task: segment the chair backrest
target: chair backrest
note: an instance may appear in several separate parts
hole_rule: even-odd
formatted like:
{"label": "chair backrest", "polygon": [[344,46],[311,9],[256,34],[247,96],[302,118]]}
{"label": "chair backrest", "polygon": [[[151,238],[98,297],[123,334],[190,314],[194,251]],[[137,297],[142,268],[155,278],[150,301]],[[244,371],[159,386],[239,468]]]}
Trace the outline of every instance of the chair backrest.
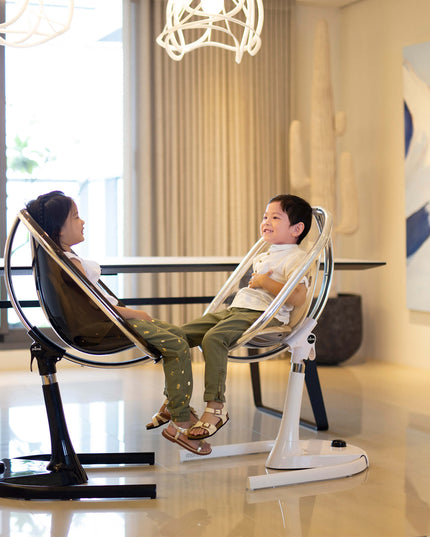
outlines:
{"label": "chair backrest", "polygon": [[[161,357],[158,350],[149,345],[137,331],[123,319],[102,293],[76,267],[33,219],[26,210],[21,210],[7,240],[5,252],[5,267],[11,264],[10,260],[13,240],[18,225],[21,221],[30,233],[30,240],[32,248],[33,270],[39,302],[50,324],[60,339],[67,345],[78,351],[88,354],[98,355],[113,354],[135,347],[146,354],[146,358],[134,359],[117,363],[127,365],[150,358],[157,360]],[[11,301],[22,322],[28,329],[32,329],[16,298],[8,269],[5,273],[6,283]],[[85,365],[106,366],[112,365],[78,359],[74,360]]]}
{"label": "chair backrest", "polygon": [[[244,356],[240,356],[241,348],[246,347],[258,349],[252,361],[256,361],[272,357],[288,348],[288,337],[292,336],[303,324],[308,317],[317,320],[323,309],[327,300],[333,272],[333,261],[331,240],[332,218],[328,212],[316,206],[313,210],[314,227],[314,238],[310,240],[303,260],[295,267],[280,293],[274,298],[272,302],[255,322],[229,350],[229,359],[234,360],[243,360]],[[247,274],[251,270],[254,258],[270,246],[261,238],[250,250],[205,311],[205,313],[216,311],[231,300],[232,296],[243,282],[247,283]],[[279,327],[269,327],[270,323],[296,286],[306,276],[309,282],[305,303],[291,312],[289,324]],[[321,283],[317,279],[322,265],[323,277]],[[315,293],[319,284],[319,290],[315,300]]]}
{"label": "chair backrest", "polygon": [[133,347],[133,343],[82,290],[77,284],[42,247],[32,239],[33,253],[33,267],[36,286],[41,306],[52,327],[59,337],[67,344],[80,351],[93,354],[116,352]]}

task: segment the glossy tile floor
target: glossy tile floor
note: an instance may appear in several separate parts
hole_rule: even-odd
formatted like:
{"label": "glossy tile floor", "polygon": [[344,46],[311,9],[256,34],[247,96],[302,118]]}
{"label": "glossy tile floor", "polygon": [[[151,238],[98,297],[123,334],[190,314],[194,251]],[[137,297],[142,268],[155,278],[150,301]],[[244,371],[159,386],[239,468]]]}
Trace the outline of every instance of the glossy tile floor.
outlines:
{"label": "glossy tile floor", "polygon": [[[99,535],[121,537],[161,536],[176,537],[264,537],[269,536],[322,537],[339,535],[343,537],[420,537],[430,534],[430,372],[375,362],[319,368],[331,431],[317,433],[301,428],[301,438],[342,438],[366,450],[370,461],[370,469],[353,477],[324,482],[252,491],[246,490],[247,477],[264,473],[267,453],[179,463],[179,448],[161,437],[161,429],[146,431],[145,424],[162,401],[163,370],[160,365],[147,365],[121,370],[93,370],[59,364],[58,377],[70,433],[76,451],[156,451],[156,465],[116,470],[99,468],[88,471],[91,483],[141,482],[157,484],[157,498],[125,501],[28,501],[0,499],[0,536],[63,537],[92,537]],[[38,373],[0,371],[0,444],[2,457],[51,451]],[[279,419],[254,410],[248,365],[230,364],[228,382],[230,422],[213,437],[213,445],[273,439],[276,435]],[[278,408],[282,406],[289,366],[287,361],[274,360],[261,364],[265,404]],[[202,364],[194,364],[195,386],[194,406],[202,410]],[[306,394],[302,416],[311,417]],[[2,351],[0,359],[7,359],[7,351]]]}

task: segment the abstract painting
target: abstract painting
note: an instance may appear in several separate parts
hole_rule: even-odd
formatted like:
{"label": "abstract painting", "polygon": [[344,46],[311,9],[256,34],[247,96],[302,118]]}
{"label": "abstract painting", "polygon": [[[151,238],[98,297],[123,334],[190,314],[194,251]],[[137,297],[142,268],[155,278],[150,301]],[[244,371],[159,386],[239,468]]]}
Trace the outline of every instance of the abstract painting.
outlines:
{"label": "abstract painting", "polygon": [[403,52],[404,119],[405,123],[405,178],[406,244],[407,281],[407,307],[412,310],[425,311],[430,311],[430,61],[430,42],[404,47]]}

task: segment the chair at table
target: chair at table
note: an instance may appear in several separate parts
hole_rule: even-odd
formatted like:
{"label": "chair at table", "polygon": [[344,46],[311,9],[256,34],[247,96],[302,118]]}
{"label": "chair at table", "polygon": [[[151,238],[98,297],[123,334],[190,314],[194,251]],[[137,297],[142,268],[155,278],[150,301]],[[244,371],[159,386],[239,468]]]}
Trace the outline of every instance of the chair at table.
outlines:
{"label": "chair at table", "polygon": [[[364,451],[339,439],[331,441],[315,439],[302,442],[299,437],[300,414],[305,375],[305,370],[311,368],[313,380],[307,385],[318,428],[326,418],[315,362],[315,335],[311,332],[315,327],[327,301],[334,268],[331,242],[332,216],[322,208],[315,207],[312,212],[315,225],[313,235],[308,242],[306,255],[294,270],[282,289],[263,313],[229,350],[229,361],[255,364],[274,357],[287,350],[291,352],[291,368],[280,428],[275,442],[262,441],[230,446],[213,446],[212,452],[207,458],[271,451],[266,463],[266,468],[283,471],[248,478],[248,487],[252,489],[322,480],[348,476],[363,471],[368,465],[368,458]],[[231,298],[240,286],[247,284],[249,272],[255,257],[269,247],[261,238],[249,252],[224,285],[205,312],[215,312],[231,302]],[[297,285],[305,276],[309,283],[305,303],[292,311],[289,325],[270,327],[271,321]],[[195,460],[193,454],[181,451],[181,460]],[[263,410],[275,411],[264,406]],[[257,390],[261,390],[258,381]]]}
{"label": "chair at table", "polygon": [[[154,464],[154,453],[136,453],[76,454],[68,432],[57,377],[56,363],[63,358],[84,366],[103,368],[124,367],[161,359],[159,353],[148,345],[140,335],[117,312],[96,286],[92,285],[32,218],[26,210],[22,210],[18,215],[10,231],[5,248],[5,279],[10,299],[16,312],[33,342],[31,346],[31,363],[36,360],[40,374],[51,439],[51,455],[31,455],[14,459],[5,459],[0,462],[0,497],[36,499],[115,498],[145,497],[156,498],[156,488],[154,484],[99,485],[87,485],[88,477],[82,465],[104,464]],[[23,224],[30,235],[35,283],[40,304],[53,329],[66,346],[80,353],[74,354],[48,337],[28,320],[17,298],[12,277],[12,261],[13,243],[19,224]],[[130,359],[113,358],[109,361],[107,357],[136,347],[144,356]]]}

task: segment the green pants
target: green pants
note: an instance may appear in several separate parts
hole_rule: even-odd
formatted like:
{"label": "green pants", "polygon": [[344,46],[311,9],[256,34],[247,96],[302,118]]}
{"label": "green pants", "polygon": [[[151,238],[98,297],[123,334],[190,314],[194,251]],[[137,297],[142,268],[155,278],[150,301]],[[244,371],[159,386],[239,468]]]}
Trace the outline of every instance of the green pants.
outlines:
{"label": "green pants", "polygon": [[204,398],[205,402],[212,401],[225,402],[225,398],[228,352],[229,346],[236,342],[239,338],[258,318],[262,312],[243,308],[231,308],[207,314],[182,326],[182,329],[190,347],[201,346],[205,362],[205,387]]}
{"label": "green pants", "polygon": [[156,319],[149,321],[133,319],[128,321],[142,336],[145,340],[159,350],[162,354],[162,360],[165,379],[165,389],[168,400],[167,407],[172,416],[172,421],[189,421],[190,417],[190,402],[193,388],[190,350],[182,330],[178,327]]}

